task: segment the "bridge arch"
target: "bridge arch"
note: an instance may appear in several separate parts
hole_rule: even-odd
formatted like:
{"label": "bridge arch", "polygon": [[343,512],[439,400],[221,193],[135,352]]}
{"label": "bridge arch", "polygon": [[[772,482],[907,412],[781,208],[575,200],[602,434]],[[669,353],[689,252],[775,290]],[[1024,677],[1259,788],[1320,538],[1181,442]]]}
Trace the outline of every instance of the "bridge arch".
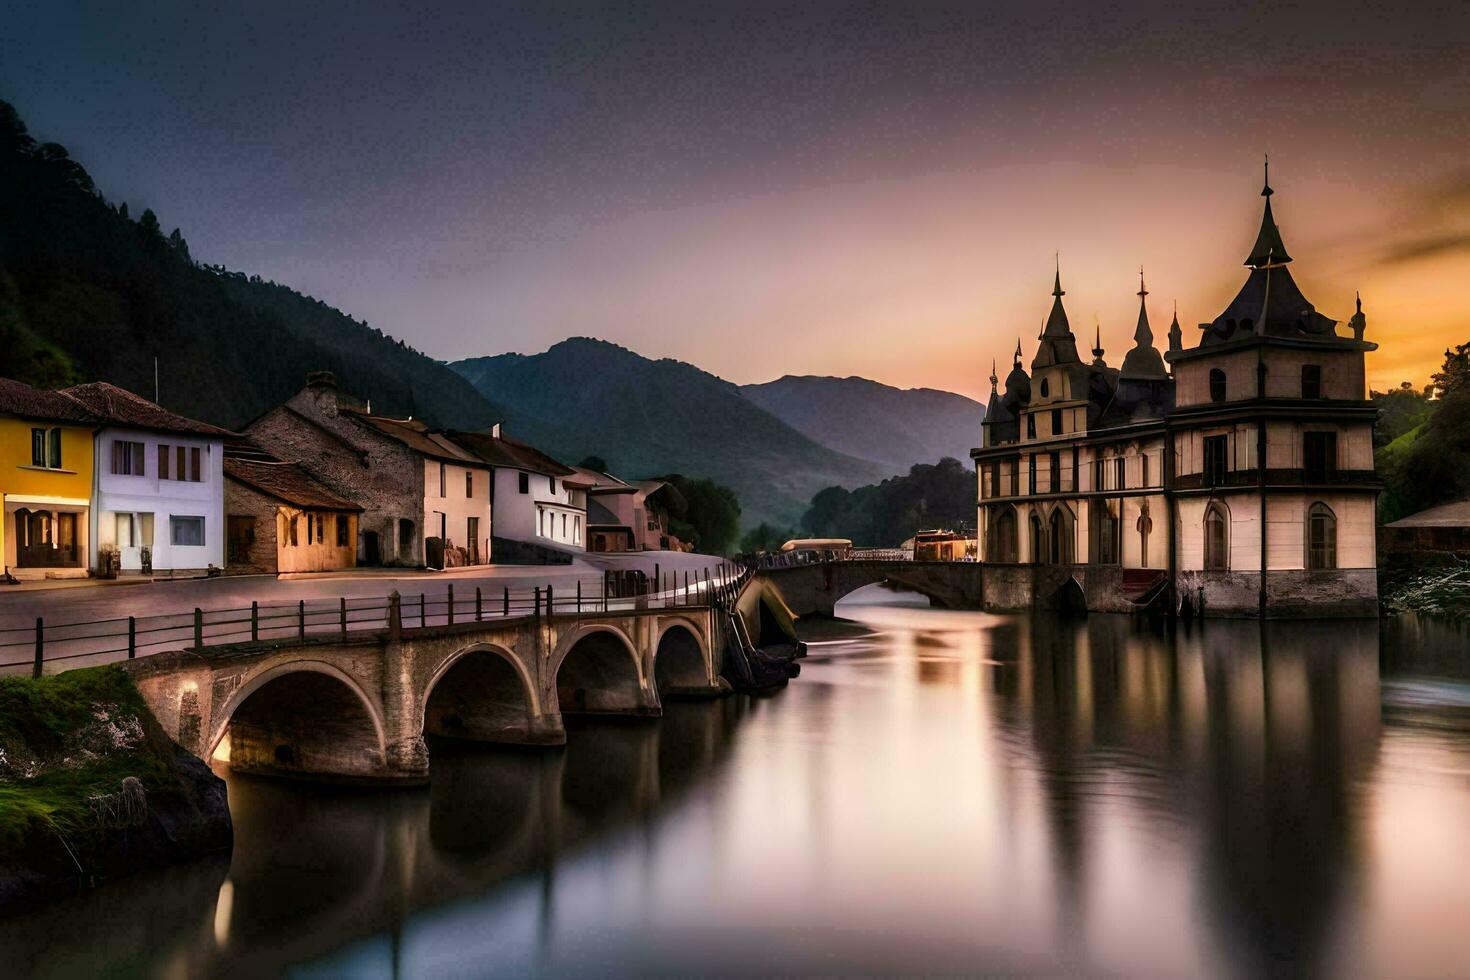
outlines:
{"label": "bridge arch", "polygon": [[352,676],[335,665],[319,660],[295,660],[268,666],[248,677],[232,694],[214,718],[206,758],[213,756],[228,732],[230,736],[229,759],[231,766],[243,771],[346,777],[380,775],[385,768],[386,746],[385,724],[379,705]]}
{"label": "bridge arch", "polygon": [[437,667],[425,686],[421,701],[424,734],[483,741],[524,742],[530,737],[542,712],[541,700],[532,677],[523,662],[505,647],[490,643],[473,643],[456,651]]}
{"label": "bridge arch", "polygon": [[610,625],[584,622],[573,627],[559,639],[550,666],[560,713],[643,713],[650,708],[656,713],[656,702],[651,705],[645,694],[646,678],[642,662],[631,639],[625,632]]}
{"label": "bridge arch", "polygon": [[714,684],[708,641],[696,624],[680,617],[661,621],[652,645],[654,683],[661,697],[689,693],[706,693]]}

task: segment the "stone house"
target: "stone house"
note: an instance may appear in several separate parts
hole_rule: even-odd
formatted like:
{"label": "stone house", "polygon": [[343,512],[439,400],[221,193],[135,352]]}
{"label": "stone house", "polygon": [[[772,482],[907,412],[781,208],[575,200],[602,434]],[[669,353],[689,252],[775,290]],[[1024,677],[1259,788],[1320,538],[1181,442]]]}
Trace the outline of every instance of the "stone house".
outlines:
{"label": "stone house", "polygon": [[247,436],[270,455],[296,464],[339,496],[357,503],[362,509],[355,546],[359,565],[440,566],[487,563],[490,559],[491,517],[491,467],[471,452],[416,420],[375,417],[364,403],[341,392],[331,372],[313,372],[299,393],[246,426]]}
{"label": "stone house", "polygon": [[227,569],[232,574],[267,574],[334,570],[355,567],[360,507],[338,496],[310,476],[305,469],[293,463],[232,456],[224,460],[225,507],[228,530]]}
{"label": "stone house", "polygon": [[613,475],[579,467],[577,471],[592,484],[587,491],[587,550],[594,552],[614,552],[660,550],[686,551],[691,549],[670,532],[668,526],[670,507],[682,512],[683,498],[673,486],[662,480],[625,481]]}
{"label": "stone house", "polygon": [[[1089,364],[1080,359],[1064,306],[1059,273],[1030,374],[1022,367],[1020,343],[1002,395],[995,372],[976,460],[982,561],[1017,566],[1016,595],[1073,581],[1089,608],[1123,610],[1166,589],[1179,604],[1227,616],[1374,615],[1377,607],[1372,429],[1376,411],[1365,395],[1364,355],[1377,347],[1363,338],[1366,322],[1359,303],[1344,335],[1306,299],[1289,273],[1290,258],[1275,222],[1268,187],[1260,232],[1248,258],[1246,283],[1220,316],[1200,326],[1200,343],[1186,348],[1176,314],[1166,355],[1155,349],[1140,276],[1140,311],[1133,345],[1119,370],[1107,365],[1099,339]],[[1019,566],[1054,566],[1059,575],[1037,577]]]}
{"label": "stone house", "polygon": [[449,432],[444,435],[493,469],[492,497],[497,554],[508,558],[513,551],[523,560],[536,560],[535,556],[567,555],[585,550],[587,515],[587,495],[594,482],[572,467],[566,466],[536,448],[505,435],[498,424],[487,432]]}

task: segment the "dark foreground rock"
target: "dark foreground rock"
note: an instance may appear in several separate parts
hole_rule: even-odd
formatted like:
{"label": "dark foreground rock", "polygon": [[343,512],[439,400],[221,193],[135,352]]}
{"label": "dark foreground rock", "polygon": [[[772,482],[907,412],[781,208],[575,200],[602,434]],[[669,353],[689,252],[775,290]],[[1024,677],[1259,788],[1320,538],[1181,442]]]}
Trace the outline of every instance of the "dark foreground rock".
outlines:
{"label": "dark foreground rock", "polygon": [[164,733],[123,672],[116,668],[98,668],[37,680],[9,678],[0,681],[0,912],[11,912],[115,878],[212,853],[229,852],[233,837],[225,785],[201,760],[179,747]]}

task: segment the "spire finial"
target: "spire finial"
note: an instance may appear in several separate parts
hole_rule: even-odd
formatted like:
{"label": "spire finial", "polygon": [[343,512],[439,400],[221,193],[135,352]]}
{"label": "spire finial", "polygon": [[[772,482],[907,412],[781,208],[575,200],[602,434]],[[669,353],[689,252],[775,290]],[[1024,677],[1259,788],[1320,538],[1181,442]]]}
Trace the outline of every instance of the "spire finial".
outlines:
{"label": "spire finial", "polygon": [[1361,292],[1355,290],[1355,297],[1356,313],[1362,313]]}
{"label": "spire finial", "polygon": [[1014,367],[1021,367],[1022,352],[1021,341],[1019,337],[1018,337],[1015,350],[1014,359]]}
{"label": "spire finial", "polygon": [[992,389],[992,394],[996,393],[998,378],[996,367],[996,361],[993,357],[992,364],[992,371],[989,377],[989,379]]}
{"label": "spire finial", "polygon": [[1263,189],[1260,196],[1269,198],[1274,192],[1269,183],[1269,153],[1264,156],[1263,175]]}
{"label": "spire finial", "polygon": [[1144,278],[1144,269],[1142,265],[1140,267],[1140,289],[1137,294],[1140,298],[1148,296],[1148,291],[1146,289]]}
{"label": "spire finial", "polygon": [[1055,253],[1056,269],[1053,293],[1054,297],[1061,297],[1065,294],[1060,285],[1059,258],[1059,252]]}

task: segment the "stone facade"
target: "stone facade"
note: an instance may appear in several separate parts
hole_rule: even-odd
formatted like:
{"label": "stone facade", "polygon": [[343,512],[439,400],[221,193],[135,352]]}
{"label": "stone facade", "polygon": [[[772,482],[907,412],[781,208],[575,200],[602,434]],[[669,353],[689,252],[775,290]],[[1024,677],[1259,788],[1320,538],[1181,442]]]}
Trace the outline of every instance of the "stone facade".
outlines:
{"label": "stone facade", "polygon": [[1200,324],[1201,342],[1186,349],[1176,314],[1166,355],[1155,349],[1140,275],[1138,326],[1120,370],[1107,364],[1098,334],[1091,363],[1082,362],[1067,318],[1058,271],[1051,307],[1029,375],[1022,365],[1020,343],[1002,395],[995,375],[976,459],[982,560],[990,564],[1072,566],[1090,609],[1119,609],[1171,598],[1175,608],[1226,616],[1376,615],[1377,606],[1372,426],[1376,412],[1365,396],[1364,354],[1377,346],[1362,339],[1366,326],[1360,302],[1346,334],[1302,297],[1287,268],[1289,258],[1273,218],[1267,186],[1265,213],[1241,292],[1215,321]]}

